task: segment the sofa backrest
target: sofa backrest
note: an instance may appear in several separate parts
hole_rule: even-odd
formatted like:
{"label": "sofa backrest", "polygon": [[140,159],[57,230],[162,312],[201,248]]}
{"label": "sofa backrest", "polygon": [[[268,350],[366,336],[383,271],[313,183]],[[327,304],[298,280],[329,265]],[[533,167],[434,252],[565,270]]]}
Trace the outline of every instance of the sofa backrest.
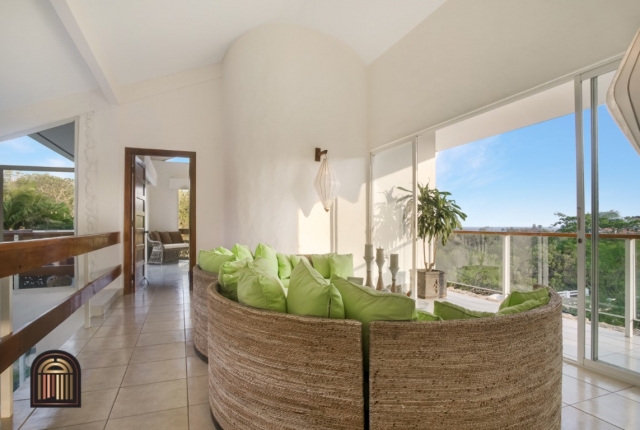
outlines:
{"label": "sofa backrest", "polygon": [[155,241],[161,242],[161,239],[159,233],[156,231],[151,231],[148,236],[150,240]]}
{"label": "sofa backrest", "polygon": [[169,232],[170,237],[173,244],[185,243],[184,242],[184,241],[180,232],[181,231],[171,231],[173,232]]}
{"label": "sofa backrest", "polygon": [[169,232],[158,232],[159,235],[162,243],[165,244],[172,244],[171,236],[170,236]]}

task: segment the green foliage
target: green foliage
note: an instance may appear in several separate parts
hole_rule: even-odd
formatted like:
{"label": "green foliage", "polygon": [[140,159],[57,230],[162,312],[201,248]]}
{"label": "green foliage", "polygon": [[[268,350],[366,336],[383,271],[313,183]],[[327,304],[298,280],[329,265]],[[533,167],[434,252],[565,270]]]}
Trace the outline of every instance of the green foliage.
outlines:
{"label": "green foliage", "polygon": [[74,224],[73,215],[73,179],[61,178],[45,174],[32,174],[26,175],[6,172],[3,202],[4,214],[4,230],[29,229],[45,230],[50,229],[73,229]]}
{"label": "green foliage", "polygon": [[189,199],[189,190],[179,190],[179,195],[178,218],[179,216],[178,228],[183,229],[189,229],[189,210],[190,206]]}
{"label": "green foliage", "polygon": [[[418,189],[417,202],[417,237],[423,241],[425,260],[425,269],[432,270],[435,265],[436,242],[440,241],[444,247],[454,230],[461,228],[461,221],[466,219],[466,214],[462,212],[460,207],[450,197],[450,192],[442,192],[434,188],[429,188],[428,184],[417,184]],[[414,205],[414,197],[412,191],[399,187],[399,189],[408,193],[397,200],[398,204],[404,205],[404,211],[403,218],[405,226],[410,226],[413,215]],[[433,241],[434,251],[434,261],[429,264],[426,260],[426,245],[427,241]]]}

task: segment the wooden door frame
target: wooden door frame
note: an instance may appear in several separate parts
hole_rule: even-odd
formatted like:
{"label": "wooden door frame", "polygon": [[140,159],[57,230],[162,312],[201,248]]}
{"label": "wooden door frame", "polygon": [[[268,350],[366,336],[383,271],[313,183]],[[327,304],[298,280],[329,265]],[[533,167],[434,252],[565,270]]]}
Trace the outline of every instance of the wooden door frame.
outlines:
{"label": "wooden door frame", "polygon": [[125,147],[124,192],[124,222],[123,241],[124,253],[123,264],[124,294],[131,294],[135,292],[135,285],[132,285],[131,280],[132,275],[131,262],[133,257],[131,245],[133,239],[131,233],[132,222],[131,218],[133,189],[132,188],[133,160],[135,156],[143,157],[145,156],[178,157],[189,159],[189,179],[190,183],[189,204],[189,277],[190,291],[193,287],[193,266],[195,265],[196,249],[196,152],[188,151],[167,150]]}

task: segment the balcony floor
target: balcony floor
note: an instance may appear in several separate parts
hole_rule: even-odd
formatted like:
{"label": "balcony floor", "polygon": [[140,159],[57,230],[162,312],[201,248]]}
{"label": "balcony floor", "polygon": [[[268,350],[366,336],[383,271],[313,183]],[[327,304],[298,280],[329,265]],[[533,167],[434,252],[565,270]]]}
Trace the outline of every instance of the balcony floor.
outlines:
{"label": "balcony floor", "polygon": [[[81,329],[61,348],[76,354],[82,366],[83,406],[79,409],[30,409],[28,384],[24,384],[15,393],[14,418],[2,420],[1,429],[21,429],[128,430],[166,429],[185,430],[206,430],[214,428],[209,415],[208,398],[207,367],[195,354],[191,339],[192,323],[186,263],[161,266],[151,266],[149,272],[150,284],[132,297],[125,297],[115,303],[104,318],[95,318],[90,329]],[[640,429],[640,388],[566,363],[563,367],[563,429]],[[495,311],[497,303],[457,293],[452,291],[447,299],[460,305]],[[426,301],[419,301],[419,307],[433,307]],[[572,326],[565,324],[565,332],[571,332]],[[612,342],[616,342],[616,334],[611,334]]]}

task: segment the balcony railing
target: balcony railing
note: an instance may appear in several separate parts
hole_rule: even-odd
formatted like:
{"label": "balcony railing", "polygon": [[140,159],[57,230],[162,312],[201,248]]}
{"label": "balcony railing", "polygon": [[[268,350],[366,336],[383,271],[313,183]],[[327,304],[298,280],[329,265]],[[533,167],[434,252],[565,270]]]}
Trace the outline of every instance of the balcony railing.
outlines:
{"label": "balcony railing", "polygon": [[[563,298],[565,311],[577,315],[577,234],[539,231],[500,231],[458,230],[450,239],[446,246],[439,248],[437,263],[439,269],[447,272],[447,281],[455,287],[485,295],[492,294],[506,295],[515,290],[528,290],[535,284],[549,285],[556,289]],[[640,254],[637,250],[640,234],[615,234],[599,233],[600,271],[600,299],[599,308],[600,320],[624,327],[626,336],[632,336],[634,324],[640,322],[637,288],[639,282],[637,270]],[[590,296],[590,243],[591,235],[587,233],[587,286],[586,295]],[[587,317],[590,313],[590,300],[587,299]],[[608,258],[602,259],[604,253]]]}

